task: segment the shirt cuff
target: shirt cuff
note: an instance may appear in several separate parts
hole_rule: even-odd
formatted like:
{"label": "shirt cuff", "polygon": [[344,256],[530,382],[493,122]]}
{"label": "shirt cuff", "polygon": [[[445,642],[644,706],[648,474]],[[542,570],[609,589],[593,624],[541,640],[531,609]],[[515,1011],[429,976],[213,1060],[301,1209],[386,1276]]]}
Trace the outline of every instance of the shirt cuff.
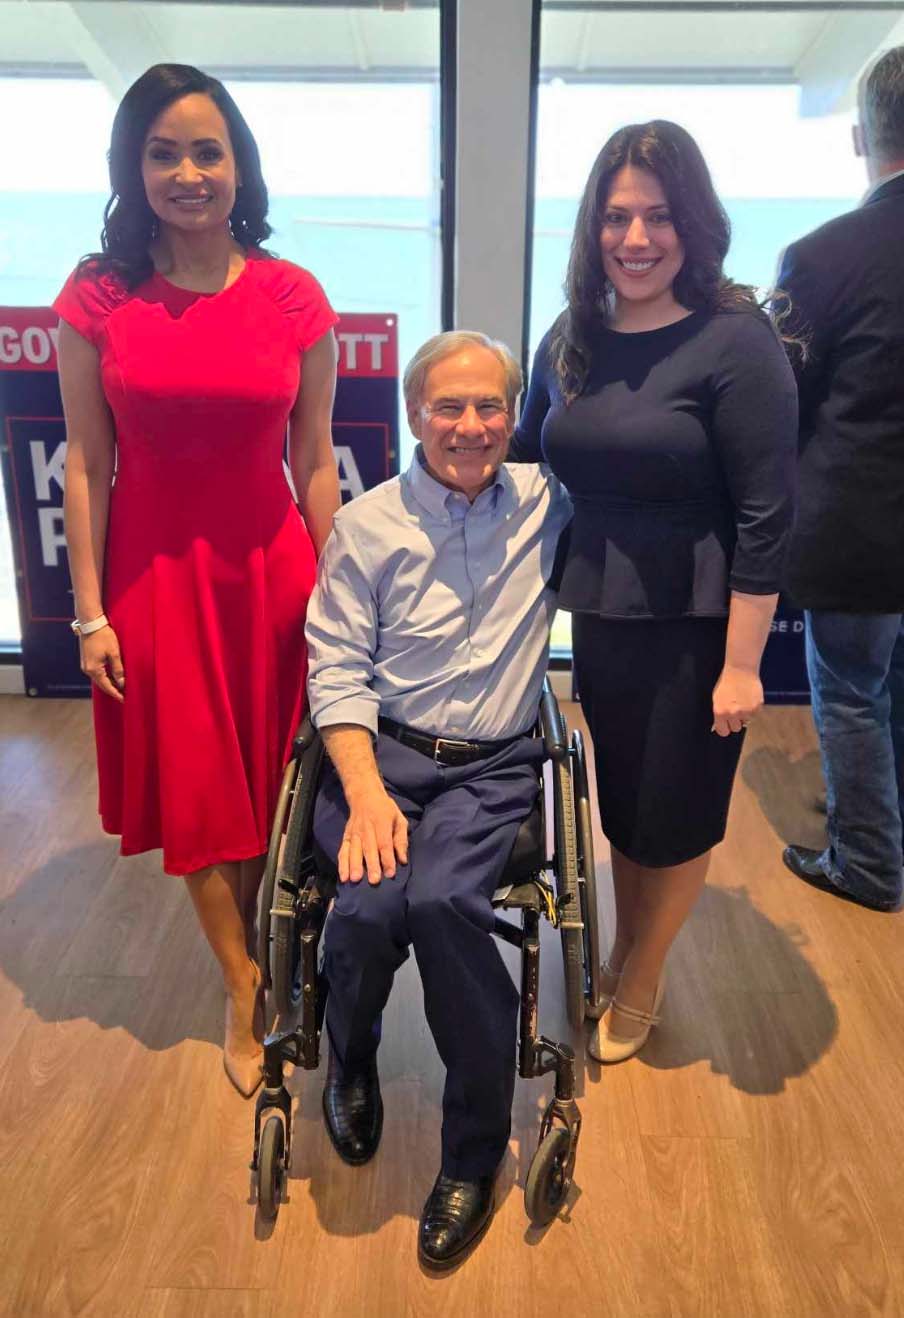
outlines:
{"label": "shirt cuff", "polygon": [[376,738],[378,730],[379,700],[375,697],[353,695],[338,699],[321,708],[316,708],[316,702],[312,701],[311,718],[318,730],[342,724],[356,725],[362,727],[371,733],[372,737]]}

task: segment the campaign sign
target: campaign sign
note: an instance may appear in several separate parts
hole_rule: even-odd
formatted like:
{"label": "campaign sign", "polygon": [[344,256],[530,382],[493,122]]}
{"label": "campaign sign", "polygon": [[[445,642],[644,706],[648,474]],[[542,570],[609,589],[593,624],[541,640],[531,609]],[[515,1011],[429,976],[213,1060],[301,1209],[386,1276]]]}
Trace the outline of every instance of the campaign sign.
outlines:
{"label": "campaign sign", "polygon": [[[780,598],[763,657],[761,671],[766,704],[809,704],[810,697],[805,658],[803,613]],[[572,673],[572,700],[580,699],[575,672]]]}
{"label": "campaign sign", "polygon": [[344,502],[399,472],[398,364],[397,318],[392,315],[349,314],[341,316],[336,332],[339,348],[338,378],[332,429]]}
{"label": "campaign sign", "polygon": [[[62,506],[66,443],[57,373],[57,316],[50,308],[0,308],[0,448],[17,583],[26,692],[33,696],[69,696],[89,693],[90,685],[79,669],[77,644],[69,628],[73,604],[63,526]],[[332,431],[344,501],[399,472],[397,318],[393,315],[351,314],[342,316],[336,328],[340,360]]]}
{"label": "campaign sign", "polygon": [[761,674],[767,702],[779,704],[808,704],[810,699],[805,653],[803,611],[795,608],[783,598],[780,598],[763,659]]}

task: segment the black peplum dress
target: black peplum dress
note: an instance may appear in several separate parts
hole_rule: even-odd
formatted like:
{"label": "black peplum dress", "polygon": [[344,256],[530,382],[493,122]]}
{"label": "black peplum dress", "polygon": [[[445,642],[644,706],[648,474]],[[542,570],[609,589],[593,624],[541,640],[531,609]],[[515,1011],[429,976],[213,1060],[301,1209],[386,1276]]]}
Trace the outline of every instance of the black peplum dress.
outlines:
{"label": "black peplum dress", "polygon": [[767,595],[779,590],[793,515],[797,428],[796,387],[783,347],[765,316],[743,312],[692,313],[676,324],[636,334],[601,329],[596,339],[589,378],[583,394],[566,408],[549,357],[549,333],[538,349],[511,456],[516,460],[547,462],[571,493],[575,514],[559,605],[572,612],[574,661],[580,696],[594,744],[602,827],[613,846],[645,867],[666,867],[692,860],[722,840],[743,734],[720,738],[712,729],[712,693],[724,662],[730,591]]}

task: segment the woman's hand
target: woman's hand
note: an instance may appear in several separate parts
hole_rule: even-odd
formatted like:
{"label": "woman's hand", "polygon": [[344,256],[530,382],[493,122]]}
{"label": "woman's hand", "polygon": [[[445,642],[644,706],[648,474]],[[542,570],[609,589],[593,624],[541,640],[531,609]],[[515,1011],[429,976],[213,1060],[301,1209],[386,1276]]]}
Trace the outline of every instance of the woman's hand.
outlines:
{"label": "woman's hand", "polygon": [[713,731],[722,737],[741,732],[764,703],[763,688],[758,674],[755,670],[733,667],[726,664],[713,691]]}
{"label": "woman's hand", "polygon": [[108,625],[85,637],[79,636],[81,669],[99,689],[119,702],[123,702],[124,674],[119,645],[116,634],[112,627]]}

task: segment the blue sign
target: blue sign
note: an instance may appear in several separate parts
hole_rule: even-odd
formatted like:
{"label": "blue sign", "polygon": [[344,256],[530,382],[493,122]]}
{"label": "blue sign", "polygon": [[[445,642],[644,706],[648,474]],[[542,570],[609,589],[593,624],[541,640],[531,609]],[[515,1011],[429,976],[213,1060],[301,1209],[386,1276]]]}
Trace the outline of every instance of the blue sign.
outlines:
{"label": "blue sign", "polygon": [[[88,695],[91,683],[80,671],[77,643],[68,626],[74,611],[63,525],[63,493],[66,441],[56,364],[57,315],[49,308],[0,308],[0,427],[4,480],[18,590],[26,693],[34,697]],[[332,431],[344,501],[399,472],[397,318],[391,315],[352,315],[342,317],[335,330],[339,344],[339,367]]]}

